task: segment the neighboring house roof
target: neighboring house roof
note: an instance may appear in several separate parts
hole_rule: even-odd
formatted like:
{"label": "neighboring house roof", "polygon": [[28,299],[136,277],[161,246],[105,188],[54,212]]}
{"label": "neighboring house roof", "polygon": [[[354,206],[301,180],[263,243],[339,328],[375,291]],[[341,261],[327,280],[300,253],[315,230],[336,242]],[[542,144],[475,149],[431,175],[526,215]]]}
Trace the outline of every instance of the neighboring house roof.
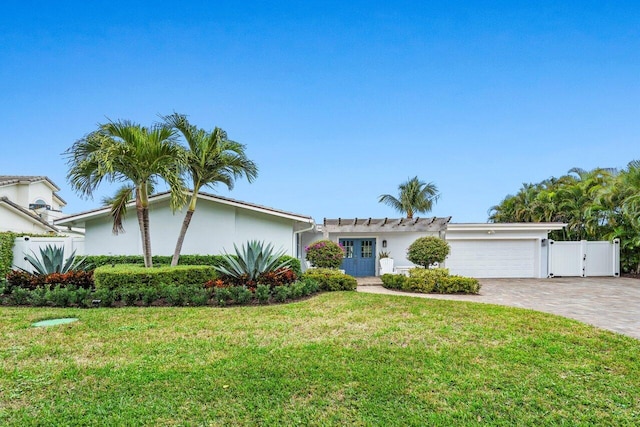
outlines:
{"label": "neighboring house roof", "polygon": [[335,219],[324,219],[323,224],[324,231],[331,232],[414,232],[437,232],[446,230],[451,217],[438,217],[422,218],[418,217],[413,219],[401,218],[365,218],[345,219],[341,218]]}
{"label": "neighboring house roof", "polygon": [[13,202],[6,197],[0,197],[0,204],[2,204],[12,211],[24,217],[41,226],[46,229],[56,232],[58,232],[58,229],[30,211],[24,208]]}
{"label": "neighboring house roof", "polygon": [[47,182],[52,188],[54,190],[53,195],[61,204],[66,205],[66,201],[61,198],[56,192],[61,190],[55,183],[45,176],[32,176],[10,175],[0,175],[0,186],[3,186],[21,183],[22,182],[26,182],[33,183],[43,181]]}
{"label": "neighboring house roof", "polygon": [[[313,224],[314,220],[309,216],[301,215],[272,208],[259,205],[211,194],[200,192],[197,198],[236,207],[301,222]],[[93,219],[102,216],[110,215],[110,206],[100,208],[68,216],[54,220],[57,225],[83,226],[84,222],[89,219]],[[170,192],[164,192],[149,197],[149,203],[155,203],[170,198]],[[130,201],[127,206],[133,207],[136,202]]]}
{"label": "neighboring house roof", "polygon": [[450,223],[447,228],[447,231],[484,231],[488,232],[493,231],[540,231],[544,230],[548,232],[555,230],[561,230],[568,224],[557,222],[532,222],[530,223]]}

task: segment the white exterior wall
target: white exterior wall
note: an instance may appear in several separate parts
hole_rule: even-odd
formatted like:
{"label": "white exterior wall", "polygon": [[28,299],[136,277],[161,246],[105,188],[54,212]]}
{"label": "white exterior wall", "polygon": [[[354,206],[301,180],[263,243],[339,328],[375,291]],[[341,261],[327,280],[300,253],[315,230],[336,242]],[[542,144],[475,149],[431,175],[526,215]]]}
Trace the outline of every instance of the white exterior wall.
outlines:
{"label": "white exterior wall", "polygon": [[26,218],[12,209],[8,209],[5,204],[0,204],[0,231],[10,231],[18,233],[28,233],[39,234],[52,232],[52,230],[46,227]]}
{"label": "white exterior wall", "polygon": [[[288,255],[294,255],[294,242],[293,231],[294,221],[201,199],[198,203],[183,244],[182,254],[220,254],[226,252],[233,253],[234,249],[233,244],[241,245],[248,240],[258,240],[273,244],[276,250],[283,248]],[[85,246],[86,254],[95,255],[142,255],[142,247],[135,208],[130,208],[123,223],[126,232],[116,236],[112,234],[112,221],[110,216],[104,216],[86,221]],[[150,211],[150,221],[152,254],[157,255],[172,255],[184,216],[184,211],[177,211],[174,216],[166,200],[152,204]]]}
{"label": "white exterior wall", "polygon": [[13,202],[18,204],[17,200],[18,198],[18,189],[17,185],[7,185],[3,186],[0,186],[0,197],[6,197]]}

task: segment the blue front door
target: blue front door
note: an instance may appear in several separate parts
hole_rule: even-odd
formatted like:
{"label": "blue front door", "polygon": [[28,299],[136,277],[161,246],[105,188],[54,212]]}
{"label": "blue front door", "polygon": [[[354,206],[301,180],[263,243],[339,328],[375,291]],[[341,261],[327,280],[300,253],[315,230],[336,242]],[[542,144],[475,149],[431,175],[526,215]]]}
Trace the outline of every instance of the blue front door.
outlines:
{"label": "blue front door", "polygon": [[341,268],[345,270],[345,273],[355,277],[375,276],[375,239],[352,239],[346,238],[344,239],[339,239],[339,243],[344,247],[345,253]]}

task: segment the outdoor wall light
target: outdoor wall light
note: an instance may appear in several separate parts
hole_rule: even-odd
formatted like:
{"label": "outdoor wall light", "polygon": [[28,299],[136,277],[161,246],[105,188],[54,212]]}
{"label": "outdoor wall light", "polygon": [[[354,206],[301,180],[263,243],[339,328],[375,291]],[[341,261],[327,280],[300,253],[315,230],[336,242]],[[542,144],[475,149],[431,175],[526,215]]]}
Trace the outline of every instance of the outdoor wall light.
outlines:
{"label": "outdoor wall light", "polygon": [[382,247],[385,248],[387,247],[387,242],[388,241],[384,240],[382,242]]}

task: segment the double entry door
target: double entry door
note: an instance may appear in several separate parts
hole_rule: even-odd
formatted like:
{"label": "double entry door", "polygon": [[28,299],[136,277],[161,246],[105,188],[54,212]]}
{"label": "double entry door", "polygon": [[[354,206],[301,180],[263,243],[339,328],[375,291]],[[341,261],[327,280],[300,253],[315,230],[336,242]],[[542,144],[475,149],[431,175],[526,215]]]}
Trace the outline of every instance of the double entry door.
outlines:
{"label": "double entry door", "polygon": [[362,277],[375,276],[375,261],[376,257],[375,246],[376,238],[360,238],[356,239],[346,238],[342,238],[338,241],[344,248],[345,254],[341,268],[349,275],[356,277]]}

